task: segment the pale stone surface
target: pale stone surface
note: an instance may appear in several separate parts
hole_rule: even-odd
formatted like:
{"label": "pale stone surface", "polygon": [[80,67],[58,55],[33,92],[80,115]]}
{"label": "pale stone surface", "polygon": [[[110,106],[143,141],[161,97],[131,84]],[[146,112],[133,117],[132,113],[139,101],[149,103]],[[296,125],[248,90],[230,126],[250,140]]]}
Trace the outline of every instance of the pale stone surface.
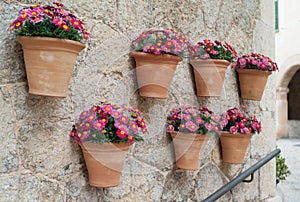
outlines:
{"label": "pale stone surface", "polygon": [[16,140],[14,130],[15,116],[13,112],[11,98],[9,91],[6,87],[0,87],[0,110],[1,108],[0,118],[1,122],[0,123],[0,139],[1,137],[0,146],[1,148],[5,148],[0,152],[0,172],[8,172],[17,171],[18,169],[18,159],[16,147]]}
{"label": "pale stone surface", "polygon": [[[221,96],[217,98],[198,98],[195,94],[195,87],[192,68],[187,58],[178,64],[173,80],[169,89],[169,98],[164,100],[160,99],[144,98],[139,96],[135,72],[135,60],[130,56],[131,48],[131,40],[135,39],[142,31],[153,28],[172,27],[185,34],[193,43],[207,38],[225,40],[235,47],[239,54],[249,53],[253,51],[260,52],[270,56],[274,56],[273,2],[257,0],[204,0],[130,1],[120,0],[116,1],[62,0],[67,9],[81,17],[91,32],[91,38],[77,60],[67,97],[63,99],[29,95],[21,47],[6,30],[10,22],[16,18],[17,13],[22,6],[37,2],[32,0],[5,0],[0,2],[1,29],[0,42],[0,132],[2,149],[0,153],[0,201],[84,201],[201,201],[275,148],[275,112],[274,87],[276,76],[270,76],[261,102],[240,99],[235,71],[228,67]],[[135,144],[130,150],[125,163],[119,186],[105,189],[91,187],[88,183],[88,175],[80,147],[75,143],[70,141],[68,135],[73,124],[77,119],[81,111],[100,101],[104,100],[117,104],[127,104],[138,107],[143,113],[150,132],[144,136],[145,141]],[[245,165],[229,165],[222,162],[220,145],[218,137],[212,137],[202,156],[200,169],[196,171],[186,171],[176,168],[172,141],[165,128],[166,119],[171,108],[187,105],[204,105],[217,113],[221,113],[232,107],[247,103],[250,113],[255,113],[263,122],[263,134],[253,136],[245,160]],[[274,170],[274,165],[270,163],[262,170],[255,173],[254,181],[249,184],[241,184],[217,201],[264,201],[275,195],[273,181],[274,173],[267,171]],[[41,0],[42,5],[52,1]]]}
{"label": "pale stone surface", "polygon": [[1,29],[0,30],[0,48],[1,46],[0,53],[0,84],[6,83],[25,82],[24,62],[18,62],[23,60],[23,57],[21,53],[21,47],[12,35],[9,34],[7,30],[9,26],[9,23],[16,19],[17,14],[21,7],[5,3],[1,1],[0,4],[0,12],[2,17],[0,24]]}
{"label": "pale stone surface", "polygon": [[0,185],[1,183],[0,190],[0,197],[1,201],[17,201],[18,193],[19,179],[19,175],[1,175],[0,178]]}
{"label": "pale stone surface", "polygon": [[289,137],[292,138],[300,138],[300,121],[298,120],[290,120],[288,121],[289,133]]}

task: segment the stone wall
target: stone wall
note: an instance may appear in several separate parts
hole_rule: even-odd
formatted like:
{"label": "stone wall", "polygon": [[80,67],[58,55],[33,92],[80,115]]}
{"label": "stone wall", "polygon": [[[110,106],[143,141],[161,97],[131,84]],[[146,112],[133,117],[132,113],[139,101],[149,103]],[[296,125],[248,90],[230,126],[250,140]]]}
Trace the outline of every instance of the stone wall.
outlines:
{"label": "stone wall", "polygon": [[[166,117],[170,109],[183,104],[204,105],[219,113],[229,108],[240,104],[234,71],[228,68],[225,79],[225,86],[220,98],[196,98],[191,69],[186,59],[179,63],[169,93],[169,98],[166,100],[143,98],[138,95],[133,59],[129,57],[131,40],[135,39],[141,32],[151,28],[173,27],[184,33],[194,42],[207,38],[225,40],[235,47],[240,54],[256,51],[274,58],[274,1],[244,0],[216,0],[130,1],[120,0],[116,1],[66,0],[62,1],[68,9],[83,18],[92,35],[87,47],[79,56],[67,96],[63,99],[29,95],[21,48],[13,35],[6,32],[9,23],[14,20],[21,6],[37,2],[29,0],[1,0],[0,5],[1,16],[0,55],[0,135],[1,139],[0,166],[0,201],[137,201],[200,201],[228,182],[242,171],[248,168],[275,148],[274,118],[275,100],[275,74],[270,77],[261,102],[253,101],[241,101],[262,120],[263,133],[252,138],[247,154],[247,159],[245,165],[228,165],[221,162],[219,141],[212,142],[211,146],[205,150],[201,169],[197,171],[186,171],[175,169],[172,143],[164,128]],[[77,144],[69,140],[68,133],[81,111],[88,108],[100,100],[105,100],[118,104],[129,104],[141,109],[146,119],[150,132],[142,143],[138,143],[131,148],[123,170],[120,186],[106,189],[95,188],[88,185],[87,172],[81,150]],[[273,161],[255,173],[253,183],[242,183],[221,198],[220,201],[265,201],[275,196],[275,165]],[[50,3],[51,1],[41,0],[40,3]]]}

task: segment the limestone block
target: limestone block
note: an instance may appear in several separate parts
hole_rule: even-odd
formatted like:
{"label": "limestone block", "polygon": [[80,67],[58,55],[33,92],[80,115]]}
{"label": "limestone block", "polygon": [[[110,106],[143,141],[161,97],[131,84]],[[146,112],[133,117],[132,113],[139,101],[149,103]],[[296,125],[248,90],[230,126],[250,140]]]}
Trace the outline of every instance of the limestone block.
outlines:
{"label": "limestone block", "polygon": [[120,186],[109,188],[104,189],[100,197],[101,201],[105,202],[108,201],[124,202],[137,201],[157,201],[157,202],[161,201],[161,198],[163,191],[165,176],[153,167],[143,164],[132,159],[128,159],[125,163],[122,173]]}
{"label": "limestone block", "polygon": [[19,175],[15,174],[17,175],[1,175],[0,178],[0,185],[1,183],[0,190],[0,197],[1,201],[18,201],[18,195],[19,179]]}
{"label": "limestone block", "polygon": [[43,121],[37,122],[24,122],[18,132],[18,147],[22,164],[24,168],[36,173],[40,173],[50,178],[65,181],[72,175],[80,170],[83,166],[83,162],[79,146],[74,143],[70,143],[69,137],[68,135],[71,129],[71,125],[67,122],[61,121],[57,122]]}
{"label": "limestone block", "polygon": [[[203,200],[214,192],[228,182],[219,169],[214,165],[210,163],[204,167],[200,170],[195,181],[195,201],[199,201]],[[219,199],[219,201],[227,201],[231,200],[231,196],[229,192]]]}
{"label": "limestone block", "polygon": [[25,119],[29,118],[34,119],[48,118],[49,117],[63,119],[70,119],[71,115],[71,111],[72,109],[69,105],[69,97],[63,99],[61,98],[57,98],[41,96],[33,95],[28,94],[28,89],[24,86],[16,86],[14,89],[14,107],[16,112],[17,120]]}
{"label": "limestone block", "polygon": [[70,179],[66,184],[65,188],[66,194],[66,201],[70,202],[73,201],[98,201],[98,195],[99,189],[95,187],[93,187],[88,184],[87,172],[86,170],[78,172],[74,175]]}
{"label": "limestone block", "polygon": [[178,171],[174,170],[170,172],[167,174],[165,184],[164,186],[164,190],[161,201],[187,201],[195,196],[194,190],[195,184],[195,177],[198,175],[195,175],[196,171],[188,171],[182,170]]}
{"label": "limestone block", "polygon": [[3,149],[0,153],[0,172],[8,172],[17,171],[18,169],[19,164],[18,160],[16,142],[16,137],[14,133],[15,120],[15,116],[13,112],[12,105],[12,99],[7,88],[5,87],[0,87],[0,107],[1,111],[0,116],[0,138],[1,136],[0,147]]}
{"label": "limestone block", "polygon": [[8,83],[21,82],[25,82],[25,73],[23,57],[20,44],[16,40],[14,33],[8,33],[9,24],[17,18],[20,7],[18,6],[10,6],[6,3],[1,1],[0,4],[1,21],[0,24],[1,29],[0,30],[0,48],[1,46],[0,53],[0,84]]}

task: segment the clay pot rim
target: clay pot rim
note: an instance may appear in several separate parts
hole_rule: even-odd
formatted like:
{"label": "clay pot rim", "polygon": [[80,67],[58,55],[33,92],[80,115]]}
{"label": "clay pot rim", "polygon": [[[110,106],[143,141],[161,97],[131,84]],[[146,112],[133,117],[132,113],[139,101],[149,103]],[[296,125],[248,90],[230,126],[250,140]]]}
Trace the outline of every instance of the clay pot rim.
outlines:
{"label": "clay pot rim", "polygon": [[273,71],[262,70],[256,69],[246,69],[236,68],[236,70],[238,73],[247,74],[249,73],[254,74],[265,74],[269,75],[272,74]]}
{"label": "clay pot rim", "polygon": [[149,53],[152,56],[157,58],[158,60],[163,58],[168,59],[177,60],[178,62],[182,61],[182,57],[174,55],[168,54],[162,54],[156,55],[151,53],[139,52],[131,52],[130,55],[132,57],[149,57]]}
{"label": "clay pot rim", "polygon": [[233,134],[228,131],[221,131],[220,134],[220,138],[221,136],[225,137],[229,137],[244,138],[250,138],[255,134],[253,133],[249,134],[245,134],[239,133]]}
{"label": "clay pot rim", "polygon": [[191,63],[195,62],[208,63],[223,63],[227,64],[226,68],[232,63],[227,60],[223,59],[206,59],[194,58],[194,59],[189,62]]}
{"label": "clay pot rim", "polygon": [[80,42],[68,39],[57,38],[53,37],[49,37],[33,36],[17,36],[17,39],[19,41],[18,39],[25,40],[33,40],[53,42],[61,41],[61,43],[66,43],[73,44],[78,46],[82,46],[80,47],[85,48],[85,44],[84,44]]}

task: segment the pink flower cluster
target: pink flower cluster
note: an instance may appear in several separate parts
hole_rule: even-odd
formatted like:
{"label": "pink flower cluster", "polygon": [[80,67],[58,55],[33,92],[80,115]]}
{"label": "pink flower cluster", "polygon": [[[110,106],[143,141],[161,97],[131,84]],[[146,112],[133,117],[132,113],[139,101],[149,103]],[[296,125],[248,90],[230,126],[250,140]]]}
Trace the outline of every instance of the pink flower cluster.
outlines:
{"label": "pink flower cluster", "polygon": [[247,108],[246,106],[242,105],[241,107],[242,111],[236,107],[229,109],[221,115],[221,126],[223,131],[228,131],[233,134],[239,133],[246,134],[261,133],[262,129],[261,126],[261,122],[258,121],[255,115],[251,117],[247,117],[245,113],[248,113]]}
{"label": "pink flower cluster", "polygon": [[20,14],[16,20],[10,24],[9,31],[17,30],[17,29],[21,28],[23,24],[27,21],[29,21],[34,24],[36,24],[48,19],[56,26],[61,28],[66,31],[69,31],[71,26],[82,33],[84,39],[87,41],[90,35],[86,28],[83,25],[82,21],[80,20],[73,14],[64,10],[63,8],[63,4],[56,2],[52,2],[57,6],[48,6],[34,5],[29,7],[25,7],[19,11]]}
{"label": "pink flower cluster", "polygon": [[256,53],[249,54],[247,54],[240,57],[237,60],[232,66],[232,68],[249,69],[255,69],[267,71],[274,71],[278,70],[278,68],[277,64],[268,57],[262,54]]}
{"label": "pink flower cluster", "polygon": [[210,132],[219,132],[221,128],[219,124],[220,118],[217,114],[215,114],[207,108],[203,106],[198,107],[190,106],[183,106],[179,108],[175,108],[170,111],[170,115],[168,117],[167,132],[172,133],[170,132],[177,131],[178,131],[186,133],[191,133],[206,134]]}
{"label": "pink flower cluster", "polygon": [[237,54],[235,50],[231,45],[226,42],[222,42],[218,40],[212,41],[208,39],[206,39],[201,42],[198,42],[196,46],[195,45],[196,49],[195,56],[201,59],[222,59],[226,60],[230,62],[233,62],[237,56]]}
{"label": "pink flower cluster", "polygon": [[[169,28],[167,28],[163,30],[149,30],[142,33],[137,39],[133,40],[133,44],[135,51],[145,52],[148,53],[152,53],[156,55],[163,54],[171,54],[179,56],[183,56],[185,54],[192,54],[194,53],[189,51],[194,51],[194,49],[192,45],[188,40],[182,33],[176,31],[176,30]],[[190,52],[191,53],[186,53],[186,52]]]}
{"label": "pink flower cluster", "polygon": [[123,105],[119,107],[106,102],[100,105],[96,105],[88,110],[83,111],[80,115],[79,122],[74,125],[72,130],[70,134],[70,137],[75,139],[78,142],[87,141],[96,143],[109,142],[131,142],[143,140],[138,134],[140,130],[143,134],[147,132],[147,127],[145,122],[141,115],[141,112],[137,108],[133,108]]}

